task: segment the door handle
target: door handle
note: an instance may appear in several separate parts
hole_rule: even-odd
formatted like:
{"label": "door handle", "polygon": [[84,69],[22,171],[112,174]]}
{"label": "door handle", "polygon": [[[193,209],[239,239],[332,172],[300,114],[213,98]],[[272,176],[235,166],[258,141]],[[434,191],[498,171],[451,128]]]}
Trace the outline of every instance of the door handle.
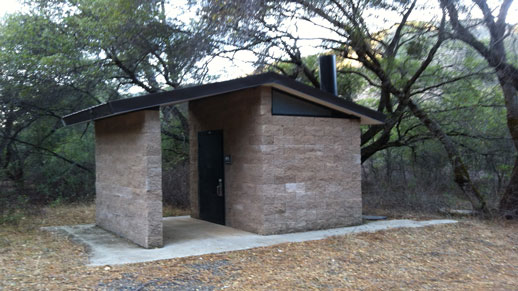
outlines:
{"label": "door handle", "polygon": [[223,181],[220,177],[218,180],[218,184],[216,188],[216,195],[220,197],[224,196],[223,195]]}

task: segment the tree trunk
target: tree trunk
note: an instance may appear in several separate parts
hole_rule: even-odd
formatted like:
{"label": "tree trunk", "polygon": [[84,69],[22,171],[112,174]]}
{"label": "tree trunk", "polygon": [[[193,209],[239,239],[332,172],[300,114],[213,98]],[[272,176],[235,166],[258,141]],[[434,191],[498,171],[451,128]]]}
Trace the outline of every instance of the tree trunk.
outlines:
{"label": "tree trunk", "polygon": [[[477,5],[484,16],[483,23],[490,33],[490,42],[488,46],[467,29],[459,19],[458,12],[455,5],[457,1],[451,0],[440,0],[442,7],[448,10],[453,28],[455,32],[453,36],[475,49],[488,63],[495,71],[504,95],[507,112],[507,124],[516,149],[518,149],[518,68],[507,61],[504,41],[507,36],[508,30],[511,26],[506,24],[506,18],[513,0],[507,0],[501,1],[500,7],[492,10],[487,3],[487,0],[473,0],[473,3]],[[500,211],[508,217],[518,217],[518,158],[517,156],[509,183],[499,205]],[[497,18],[492,14],[497,11],[498,15]]]}
{"label": "tree trunk", "polygon": [[502,213],[506,218],[510,219],[514,218],[518,218],[518,211],[517,207],[518,203],[518,159],[516,159],[512,173],[508,184],[505,192],[500,202],[499,208]]}
{"label": "tree trunk", "polygon": [[[510,134],[513,140],[514,146],[518,151],[518,91],[513,83],[512,74],[505,69],[497,72],[498,78],[504,95],[507,111],[507,122]],[[513,171],[512,171],[509,183],[506,188],[505,192],[500,202],[499,209],[504,216],[508,218],[518,218],[518,155],[515,159]]]}
{"label": "tree trunk", "polygon": [[392,171],[393,173],[392,164],[392,159],[391,150],[389,149],[387,149],[385,153],[385,161],[386,179],[386,180],[389,185],[392,181]]}
{"label": "tree trunk", "polygon": [[411,100],[407,105],[415,117],[416,116],[438,140],[443,146],[447,154],[453,170],[454,180],[468,200],[470,201],[474,209],[483,213],[490,213],[485,199],[471,181],[469,173],[454,143],[448,135],[444,133],[441,127],[414,103]]}

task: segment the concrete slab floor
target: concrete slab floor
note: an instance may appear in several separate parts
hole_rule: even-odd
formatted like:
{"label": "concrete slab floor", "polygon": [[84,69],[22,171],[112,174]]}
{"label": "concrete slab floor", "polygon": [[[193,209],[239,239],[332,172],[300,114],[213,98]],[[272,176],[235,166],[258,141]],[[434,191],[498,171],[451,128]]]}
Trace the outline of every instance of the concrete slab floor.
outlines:
{"label": "concrete slab floor", "polygon": [[299,242],[323,239],[332,236],[364,232],[372,232],[395,228],[411,228],[442,224],[456,223],[456,220],[433,220],[423,221],[401,220],[390,220],[376,221],[356,226],[287,234],[263,236],[192,218],[188,216],[163,218],[164,247],[155,249],[145,249],[98,227],[92,224],[83,225],[48,227],[42,228],[49,231],[61,233],[71,236],[72,240],[87,246],[89,250],[89,265],[93,266],[122,264],[143,262],[224,252],[229,251],[241,250],[290,242]]}

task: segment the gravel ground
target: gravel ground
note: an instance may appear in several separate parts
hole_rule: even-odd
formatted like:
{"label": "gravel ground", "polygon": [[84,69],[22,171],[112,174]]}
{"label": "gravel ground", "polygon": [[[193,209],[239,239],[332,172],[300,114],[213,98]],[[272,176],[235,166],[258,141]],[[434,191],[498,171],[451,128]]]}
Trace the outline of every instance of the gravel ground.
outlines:
{"label": "gravel ground", "polygon": [[413,229],[401,229],[334,237],[318,241],[284,244],[268,247],[210,255],[117,266],[85,267],[86,255],[84,248],[65,238],[38,230],[42,226],[93,222],[93,206],[78,206],[74,207],[47,209],[41,214],[27,218],[16,226],[0,225],[0,290],[32,290],[36,289],[59,290],[84,289],[113,290],[216,290],[327,289],[355,289],[366,290],[389,289],[448,289],[452,290],[467,289],[516,290],[518,285],[518,223],[503,221],[483,221],[467,219],[453,225],[444,225]]}

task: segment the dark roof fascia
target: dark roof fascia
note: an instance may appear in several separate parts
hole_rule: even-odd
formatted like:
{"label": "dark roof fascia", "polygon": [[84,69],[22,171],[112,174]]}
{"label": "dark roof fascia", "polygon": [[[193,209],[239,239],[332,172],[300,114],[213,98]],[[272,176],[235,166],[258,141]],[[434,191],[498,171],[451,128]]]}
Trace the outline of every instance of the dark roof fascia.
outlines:
{"label": "dark roof fascia", "polygon": [[331,94],[298,82],[287,77],[272,73],[266,73],[232,80],[214,83],[149,94],[132,98],[128,98],[111,101],[70,114],[63,117],[63,124],[70,125],[105,118],[135,111],[153,108],[158,106],[174,104],[207,97],[265,85],[271,85],[275,84],[287,87],[304,94],[310,95],[323,101],[346,109],[361,115],[367,116],[380,122],[384,122],[385,117],[383,114],[368,108],[335,96]]}

